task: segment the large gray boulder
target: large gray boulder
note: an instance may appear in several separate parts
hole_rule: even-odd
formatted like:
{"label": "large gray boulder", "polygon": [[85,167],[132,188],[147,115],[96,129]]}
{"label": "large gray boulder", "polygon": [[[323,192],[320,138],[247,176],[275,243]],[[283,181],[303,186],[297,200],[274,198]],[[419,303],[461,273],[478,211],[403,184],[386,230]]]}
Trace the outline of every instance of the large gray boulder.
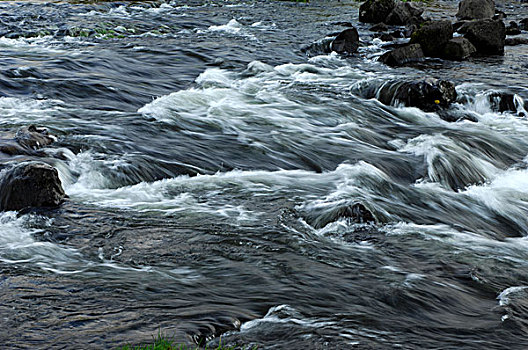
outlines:
{"label": "large gray boulder", "polygon": [[384,22],[386,18],[395,7],[397,2],[394,0],[368,0],[362,4],[359,9],[359,21],[367,23],[379,23]]}
{"label": "large gray boulder", "polygon": [[62,202],[65,197],[64,191],[56,169],[47,164],[39,162],[24,162],[3,170],[0,174],[0,211],[19,210],[27,208],[50,207],[56,207]]}
{"label": "large gray boulder", "polygon": [[416,62],[424,60],[424,55],[420,45],[418,44],[412,44],[397,48],[386,53],[379,57],[379,61],[387,65],[392,66],[401,66],[412,62]]}
{"label": "large gray boulder", "polygon": [[476,48],[478,53],[484,55],[503,55],[506,35],[505,32],[505,26],[503,22],[489,19],[484,20],[479,20],[469,24],[465,36]]}
{"label": "large gray boulder", "polygon": [[485,19],[489,19],[493,17],[495,13],[495,4],[493,0],[462,0],[459,4],[459,10],[456,16],[460,19],[464,20]]}
{"label": "large gray boulder", "polygon": [[466,59],[476,53],[476,49],[472,43],[468,39],[461,37],[452,38],[445,46],[443,53],[443,58],[450,60],[458,60],[458,61]]}
{"label": "large gray boulder", "polygon": [[426,23],[412,34],[410,42],[412,44],[416,43],[420,45],[425,55],[431,57],[441,57],[443,52],[444,47],[453,36],[453,27],[450,21],[442,20],[438,21],[431,21]]}

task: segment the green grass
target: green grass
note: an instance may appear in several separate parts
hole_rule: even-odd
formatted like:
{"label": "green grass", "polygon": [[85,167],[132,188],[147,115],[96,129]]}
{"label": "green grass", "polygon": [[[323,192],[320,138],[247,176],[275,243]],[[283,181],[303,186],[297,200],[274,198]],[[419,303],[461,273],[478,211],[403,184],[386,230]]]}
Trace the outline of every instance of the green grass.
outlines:
{"label": "green grass", "polygon": [[[140,345],[126,345],[115,350],[198,350],[201,348],[195,347],[190,347],[183,344],[179,344],[170,339],[167,338],[166,335],[161,332],[158,332],[158,335],[153,339],[152,344]],[[223,346],[220,341],[220,345],[214,348],[210,348],[206,347],[205,350],[234,350],[234,347]],[[255,350],[258,348],[255,346],[249,350]]]}

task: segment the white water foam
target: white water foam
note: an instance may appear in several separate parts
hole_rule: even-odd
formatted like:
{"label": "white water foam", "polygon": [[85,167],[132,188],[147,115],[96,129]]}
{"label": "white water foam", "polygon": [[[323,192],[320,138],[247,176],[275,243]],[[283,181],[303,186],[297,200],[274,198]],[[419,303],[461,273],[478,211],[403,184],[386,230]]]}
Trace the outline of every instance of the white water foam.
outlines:
{"label": "white water foam", "polygon": [[239,22],[235,19],[231,19],[227,24],[221,25],[214,25],[209,27],[206,31],[198,29],[196,33],[217,32],[223,32],[232,35],[241,36],[249,38],[253,40],[258,39],[254,35],[249,32],[249,28],[252,26],[247,27]]}
{"label": "white water foam", "polygon": [[[16,212],[5,212],[0,214],[0,261],[10,264],[30,263],[39,266],[44,269],[51,268],[59,269],[60,266],[68,266],[73,262],[79,261],[80,254],[76,249],[61,247],[52,243],[35,240],[34,235],[44,233],[46,229],[33,229],[27,228],[29,221],[35,218],[26,215],[18,218]],[[51,224],[48,218],[47,225]]]}
{"label": "white water foam", "polygon": [[42,100],[26,98],[0,97],[0,113],[2,116],[0,123],[5,125],[35,123],[44,123],[52,119],[54,114],[64,106],[63,102],[59,100],[50,100],[42,99]]}
{"label": "white water foam", "polygon": [[515,287],[511,287],[507,288],[500,293],[497,297],[500,306],[506,306],[510,304],[511,300],[515,298],[518,294],[522,294],[524,298],[528,296],[525,291],[528,289],[528,286],[513,286]]}
{"label": "white water foam", "polygon": [[491,160],[479,158],[473,150],[441,134],[435,134],[431,135],[421,135],[415,138],[408,140],[406,144],[397,151],[411,153],[425,158],[427,165],[428,180],[435,182],[441,182],[443,177],[446,173],[446,167],[455,176],[464,172],[478,174],[487,179],[492,179],[501,171],[494,166]]}

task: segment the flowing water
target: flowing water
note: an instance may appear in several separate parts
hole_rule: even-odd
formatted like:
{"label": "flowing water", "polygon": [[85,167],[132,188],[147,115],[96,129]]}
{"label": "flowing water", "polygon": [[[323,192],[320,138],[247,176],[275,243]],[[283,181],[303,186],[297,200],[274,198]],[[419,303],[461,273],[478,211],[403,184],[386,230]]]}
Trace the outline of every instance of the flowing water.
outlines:
{"label": "flowing water", "polygon": [[[456,63],[431,60],[412,68],[390,69],[375,61],[383,43],[357,21],[357,2],[316,1],[306,4],[272,1],[196,1],[132,3],[0,2],[0,127],[5,134],[31,123],[46,127],[59,138],[43,159],[58,168],[68,199],[58,210],[25,213],[7,212],[0,215],[0,347],[18,349],[111,349],[123,344],[145,342],[160,330],[179,341],[189,344],[223,344],[274,349],[526,349],[528,343],[528,120],[521,114],[495,112],[487,97],[492,92],[514,93],[517,101],[528,100],[528,46],[507,47],[505,56]],[[427,75],[455,81],[460,101],[451,109],[469,112],[477,121],[444,122],[438,115],[413,108],[384,106],[375,99],[364,99],[358,92],[389,80],[418,79]],[[306,54],[302,48],[344,28],[343,21],[357,25],[364,44],[355,56],[346,58],[331,54]],[[378,224],[358,224],[338,215],[355,203],[363,203],[376,217]],[[456,2],[429,3],[428,15],[437,18],[453,16]],[[528,3],[498,3],[512,20],[528,15]]]}

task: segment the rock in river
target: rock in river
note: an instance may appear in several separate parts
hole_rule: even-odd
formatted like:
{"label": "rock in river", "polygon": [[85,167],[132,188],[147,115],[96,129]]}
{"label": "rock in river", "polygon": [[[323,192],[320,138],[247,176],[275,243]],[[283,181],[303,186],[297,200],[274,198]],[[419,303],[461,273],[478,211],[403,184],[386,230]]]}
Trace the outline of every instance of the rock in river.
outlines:
{"label": "rock in river", "polygon": [[378,23],[385,22],[386,18],[396,6],[396,2],[393,0],[368,0],[362,4],[359,9],[359,21],[369,23]]}
{"label": "rock in river", "polygon": [[494,16],[495,12],[495,5],[493,0],[464,0],[459,3],[459,10],[456,16],[457,18],[470,20],[477,19],[490,19]]}
{"label": "rock in river", "polygon": [[57,139],[48,133],[47,128],[37,128],[34,124],[27,127],[23,127],[18,130],[14,138],[0,138],[0,152],[10,156],[19,155],[42,155],[42,152],[37,150],[51,144]]}
{"label": "rock in river", "polygon": [[431,21],[426,23],[420,28],[412,34],[410,43],[416,43],[420,44],[424,54],[431,57],[441,57],[444,47],[453,36],[453,27],[450,21],[441,20],[443,21]]}
{"label": "rock in river", "polygon": [[454,83],[448,81],[431,78],[417,81],[393,81],[385,83],[379,90],[377,95],[379,101],[387,105],[395,105],[399,103],[409,107],[416,107],[428,112],[437,111],[443,108],[447,108],[452,103],[456,100],[457,96]]}
{"label": "rock in river", "polygon": [[443,57],[450,60],[458,60],[458,61],[466,59],[476,53],[476,49],[474,46],[468,39],[460,37],[456,37],[451,39],[444,47]]}
{"label": "rock in river", "polygon": [[27,127],[23,127],[18,130],[16,134],[15,139],[21,146],[33,149],[37,149],[51,144],[55,141],[55,137],[50,135],[46,128],[37,128],[34,124]]}
{"label": "rock in river", "polygon": [[55,207],[59,205],[65,197],[64,191],[56,169],[49,165],[41,162],[23,162],[4,170],[0,174],[0,211],[15,210],[19,210],[34,207]]}
{"label": "rock in river", "polygon": [[505,36],[506,38],[505,30],[505,26],[503,22],[489,19],[472,22],[472,23],[468,25],[466,33],[464,37],[468,39],[476,48],[478,53],[484,55],[500,55],[504,54]]}
{"label": "rock in river", "polygon": [[384,54],[380,56],[379,61],[384,63],[390,66],[401,66],[407,63],[421,61],[425,58],[421,48],[420,44],[412,44],[401,47],[395,49]]}
{"label": "rock in river", "polygon": [[408,2],[402,2],[398,1],[396,5],[386,18],[385,23],[392,25],[420,24],[424,21],[422,17],[423,10],[416,7],[412,4]]}
{"label": "rock in river", "polygon": [[359,44],[359,36],[358,32],[356,28],[350,28],[340,32],[337,36],[332,42],[330,46],[332,51],[343,54],[351,54],[357,51]]}

